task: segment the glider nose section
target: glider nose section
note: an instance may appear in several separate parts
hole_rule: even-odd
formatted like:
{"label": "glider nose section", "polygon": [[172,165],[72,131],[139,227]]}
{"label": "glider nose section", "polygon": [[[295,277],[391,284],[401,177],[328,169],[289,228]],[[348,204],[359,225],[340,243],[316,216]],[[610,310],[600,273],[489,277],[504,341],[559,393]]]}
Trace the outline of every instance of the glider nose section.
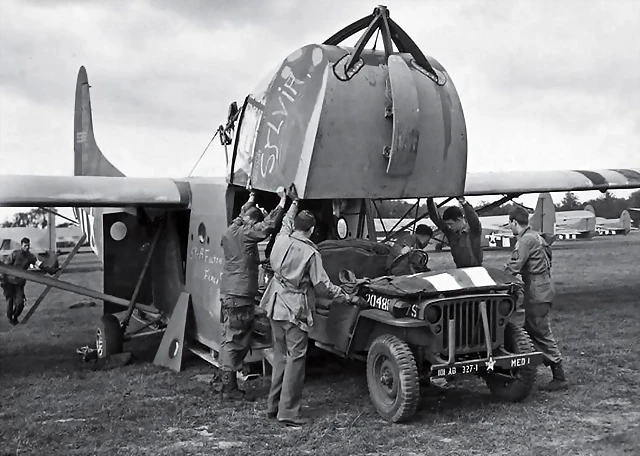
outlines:
{"label": "glider nose section", "polygon": [[260,190],[275,191],[278,186],[294,183],[302,198],[398,198],[406,196],[435,196],[447,194],[462,194],[465,180],[467,148],[465,123],[459,98],[450,78],[435,60],[431,60],[437,78],[431,77],[406,54],[392,54],[388,59],[382,51],[364,51],[351,67],[346,65],[350,56],[348,49],[329,45],[308,45],[290,54],[269,78],[268,82],[248,96],[240,116],[230,179],[236,185],[250,185]]}

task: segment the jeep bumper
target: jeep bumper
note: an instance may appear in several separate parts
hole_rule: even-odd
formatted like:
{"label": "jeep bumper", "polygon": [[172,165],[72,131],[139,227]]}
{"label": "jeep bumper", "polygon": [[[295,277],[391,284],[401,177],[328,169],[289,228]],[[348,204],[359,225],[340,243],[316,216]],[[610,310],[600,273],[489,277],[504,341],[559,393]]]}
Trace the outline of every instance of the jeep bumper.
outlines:
{"label": "jeep bumper", "polygon": [[494,357],[490,356],[486,358],[449,363],[435,364],[431,366],[430,372],[430,376],[435,378],[471,374],[481,374],[494,372],[495,368],[499,368],[508,370],[522,367],[538,365],[542,363],[543,357],[542,352],[531,352],[531,353],[508,355]]}

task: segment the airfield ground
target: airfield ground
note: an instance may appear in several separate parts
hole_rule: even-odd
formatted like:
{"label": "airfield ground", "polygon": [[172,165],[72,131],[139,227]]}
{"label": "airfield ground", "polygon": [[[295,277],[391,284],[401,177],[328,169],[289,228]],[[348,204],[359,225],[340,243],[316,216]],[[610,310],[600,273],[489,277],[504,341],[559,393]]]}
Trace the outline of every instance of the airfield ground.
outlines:
{"label": "airfield ground", "polygon": [[[454,455],[611,455],[636,454],[640,446],[640,271],[640,232],[627,235],[554,245],[554,265],[558,295],[553,312],[553,328],[565,358],[571,385],[569,392],[549,393],[537,390],[522,404],[501,403],[491,397],[483,382],[473,378],[457,382],[454,390],[426,392],[414,422],[392,425],[379,418],[369,400],[363,364],[356,363],[346,366],[331,361],[309,368],[305,392],[305,412],[314,418],[313,424],[301,430],[283,428],[262,416],[265,400],[237,405],[221,402],[213,387],[200,379],[213,370],[201,360],[189,358],[181,374],[152,366],[156,338],[128,345],[137,359],[132,365],[104,371],[93,370],[91,363],[82,363],[75,349],[94,342],[93,325],[101,314],[101,306],[69,309],[84,298],[54,290],[26,326],[11,327],[4,317],[4,305],[0,325],[0,454],[123,455],[268,454],[291,455],[421,454]],[[100,272],[87,272],[94,260],[90,254],[79,255],[73,264],[77,269],[62,278],[78,284],[100,288]],[[485,252],[485,265],[501,266],[509,255],[506,251]],[[448,252],[432,253],[430,265],[435,269],[452,266]],[[268,380],[252,380],[247,386],[266,398]],[[27,296],[33,303],[43,286],[27,285]],[[550,380],[549,370],[540,368],[538,383]]]}

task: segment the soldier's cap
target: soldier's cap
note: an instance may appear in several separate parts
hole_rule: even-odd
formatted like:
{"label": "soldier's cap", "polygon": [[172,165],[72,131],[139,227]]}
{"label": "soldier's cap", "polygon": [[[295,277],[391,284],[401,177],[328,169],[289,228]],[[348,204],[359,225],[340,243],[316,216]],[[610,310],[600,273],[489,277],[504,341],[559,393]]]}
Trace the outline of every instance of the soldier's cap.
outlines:
{"label": "soldier's cap", "polygon": [[307,210],[303,210],[297,214],[294,220],[294,229],[301,231],[307,231],[314,227],[316,223],[316,218],[311,212]]}
{"label": "soldier's cap", "polygon": [[433,236],[433,233],[432,228],[425,224],[421,224],[416,227],[415,233],[416,235],[427,236]]}
{"label": "soldier's cap", "polygon": [[23,237],[21,240],[21,244],[28,244],[29,246],[30,242],[30,239],[27,237]]}

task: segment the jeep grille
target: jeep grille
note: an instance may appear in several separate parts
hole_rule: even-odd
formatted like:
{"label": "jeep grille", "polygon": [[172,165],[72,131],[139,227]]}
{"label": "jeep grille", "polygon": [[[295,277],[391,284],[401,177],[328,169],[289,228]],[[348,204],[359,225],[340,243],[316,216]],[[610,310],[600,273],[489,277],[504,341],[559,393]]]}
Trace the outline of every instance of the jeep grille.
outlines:
{"label": "jeep grille", "polygon": [[[499,334],[497,321],[499,317],[498,314],[498,305],[499,299],[493,298],[483,298],[481,299],[456,300],[444,302],[442,306],[443,314],[442,322],[443,332],[443,348],[445,352],[448,350],[450,342],[455,344],[456,353],[460,354],[465,353],[474,352],[485,347],[485,340],[484,329],[480,309],[480,302],[485,300],[487,307],[487,312],[491,337],[492,346],[502,339],[501,328]],[[448,330],[448,320],[451,318],[455,320],[455,341],[450,341]]]}

